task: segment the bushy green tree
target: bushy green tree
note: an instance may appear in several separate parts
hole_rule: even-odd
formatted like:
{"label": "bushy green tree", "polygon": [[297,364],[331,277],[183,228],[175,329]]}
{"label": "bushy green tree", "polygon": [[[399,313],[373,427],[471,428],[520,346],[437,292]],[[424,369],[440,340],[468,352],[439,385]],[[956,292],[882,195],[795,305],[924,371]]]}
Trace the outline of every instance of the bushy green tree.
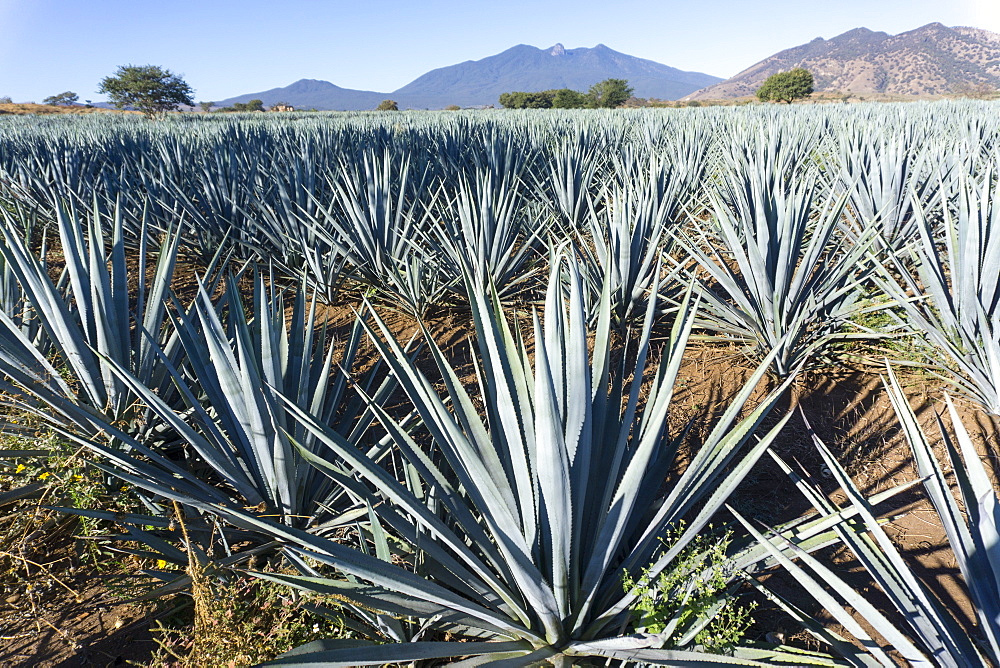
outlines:
{"label": "bushy green tree", "polygon": [[581,108],[587,106],[588,99],[586,95],[577,91],[569,89],[560,89],[556,91],[552,101],[552,107],[564,109]]}
{"label": "bushy green tree", "polygon": [[790,103],[794,100],[806,97],[813,92],[814,82],[812,74],[804,68],[795,68],[789,71],[777,73],[769,77],[757,91],[757,97],[762,101],[770,101]]}
{"label": "bushy green tree", "polygon": [[536,109],[559,108],[563,109],[580,108],[610,108],[622,106],[632,95],[633,90],[625,79],[607,79],[592,86],[587,94],[566,88],[532,92],[516,91],[500,94],[499,101],[503,107],[514,109]]}
{"label": "bushy green tree", "polygon": [[379,103],[380,104],[376,107],[376,111],[399,111],[398,105],[396,101],[390,99],[386,99]]}
{"label": "bushy green tree", "polygon": [[555,91],[548,91],[526,92],[520,91],[510,92],[501,94],[499,98],[500,103],[504,108],[525,109],[536,109],[551,108],[555,95]]}
{"label": "bushy green tree", "polygon": [[75,92],[67,91],[59,94],[50,96],[43,99],[43,104],[50,105],[60,105],[67,106],[75,104],[79,100],[79,96]]}
{"label": "bushy green tree", "polygon": [[596,108],[614,108],[622,106],[632,95],[634,91],[633,87],[629,86],[627,80],[621,79],[609,78],[593,85],[588,92],[589,102],[588,106]]}
{"label": "bushy green tree", "polygon": [[100,83],[98,92],[107,95],[113,104],[120,109],[131,107],[140,111],[148,117],[174,109],[180,105],[195,105],[192,96],[194,91],[183,79],[168,70],[152,65],[139,66],[126,65],[119,67],[115,75],[104,78]]}
{"label": "bushy green tree", "polygon": [[531,92],[518,91],[501,94],[499,101],[506,108],[517,108],[521,109],[528,108],[534,109],[551,108],[583,108],[587,99],[584,94],[568,89],[552,89],[543,91]]}
{"label": "bushy green tree", "polygon": [[209,112],[214,105],[214,101],[202,101],[198,103],[203,112]]}

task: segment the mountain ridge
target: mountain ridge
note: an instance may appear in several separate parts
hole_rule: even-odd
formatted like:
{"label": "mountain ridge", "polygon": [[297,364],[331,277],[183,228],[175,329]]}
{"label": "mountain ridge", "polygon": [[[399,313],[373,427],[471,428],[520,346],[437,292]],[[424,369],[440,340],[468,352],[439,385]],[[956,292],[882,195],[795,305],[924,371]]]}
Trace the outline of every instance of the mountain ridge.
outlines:
{"label": "mountain ridge", "polygon": [[493,105],[501,93],[512,91],[533,91],[564,88],[585,91],[593,84],[608,78],[627,78],[638,96],[665,99],[677,99],[707,80],[722,80],[702,73],[687,72],[649,60],[620,53],[602,44],[589,48],[566,49],[560,42],[547,49],[521,44],[489,57],[432,70],[394,92],[398,97],[415,100],[418,107],[425,98],[441,99],[450,94],[455,100],[450,103],[465,106],[484,103],[487,98]]}
{"label": "mountain ridge", "polygon": [[218,102],[215,106],[228,106],[238,102],[245,103],[252,99],[261,99],[267,107],[281,102],[302,108],[322,108],[321,105],[334,96],[351,105],[360,105],[359,108],[372,108],[385,98],[384,93],[343,88],[324,80],[312,79],[300,79],[287,86],[270,89],[262,92],[242,95]]}
{"label": "mountain ridge", "polygon": [[559,43],[545,50],[522,43],[495,55],[431,70],[398,89],[389,93],[342,88],[324,80],[302,79],[287,86],[236,96],[217,102],[215,106],[226,106],[259,98],[267,105],[283,102],[302,108],[357,110],[374,108],[382,99],[394,99],[401,108],[443,108],[450,105],[469,106],[497,105],[500,93],[518,90],[532,91],[565,88],[586,91],[593,84],[608,78],[627,78],[638,96],[665,99],[676,99],[723,79],[698,72],[690,72],[615,51],[604,45],[568,49]]}

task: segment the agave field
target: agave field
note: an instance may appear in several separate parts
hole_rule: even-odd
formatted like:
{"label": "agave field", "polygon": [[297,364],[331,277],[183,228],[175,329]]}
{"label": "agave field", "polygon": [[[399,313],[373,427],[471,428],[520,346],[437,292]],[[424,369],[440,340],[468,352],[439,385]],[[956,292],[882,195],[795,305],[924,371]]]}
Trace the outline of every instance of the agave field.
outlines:
{"label": "agave field", "polygon": [[[1000,115],[994,102],[687,109],[174,116],[155,122],[120,116],[0,119],[0,385],[12,436],[25,421],[79,450],[108,489],[127,490],[137,500],[128,513],[99,504],[61,509],[116,529],[102,539],[112,554],[143,556],[155,596],[193,596],[196,622],[214,602],[199,594],[209,581],[250,575],[305,597],[339,628],[267,663],[288,666],[428,665],[485,666],[575,665],[1000,666],[1000,524],[993,443],[979,434],[1000,412]],[[821,439],[800,401],[815,375],[830,367],[880,375],[915,476],[873,492],[852,476],[854,461]],[[943,599],[885,527],[903,498],[915,499],[946,537],[965,605]],[[710,364],[751,367],[713,406],[680,409],[685,363],[694,350]],[[782,472],[801,512],[761,521],[735,504],[764,465]],[[11,474],[43,446],[26,436],[0,455],[9,479],[0,502],[34,497],[42,485]],[[930,383],[937,425],[916,416],[903,379],[915,375]],[[765,609],[811,643],[745,632]],[[811,457],[785,447],[789,430],[808,434]],[[456,322],[460,341],[443,341],[433,323]]]}

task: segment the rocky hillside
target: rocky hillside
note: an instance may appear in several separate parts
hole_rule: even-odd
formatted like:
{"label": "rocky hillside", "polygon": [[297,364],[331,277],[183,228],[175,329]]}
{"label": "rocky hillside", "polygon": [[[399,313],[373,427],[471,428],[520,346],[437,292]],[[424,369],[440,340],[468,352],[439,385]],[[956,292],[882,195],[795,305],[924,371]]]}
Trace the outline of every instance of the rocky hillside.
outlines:
{"label": "rocky hillside", "polygon": [[858,28],[827,40],[818,38],[808,43],[776,53],[723,82],[703,89],[684,99],[726,99],[753,95],[766,78],[775,73],[798,67],[806,68],[815,76],[817,92],[880,93],[894,95],[941,95],[979,86],[1000,87],[1000,34],[969,27],[947,27],[939,23],[932,23],[917,29],[895,35]]}

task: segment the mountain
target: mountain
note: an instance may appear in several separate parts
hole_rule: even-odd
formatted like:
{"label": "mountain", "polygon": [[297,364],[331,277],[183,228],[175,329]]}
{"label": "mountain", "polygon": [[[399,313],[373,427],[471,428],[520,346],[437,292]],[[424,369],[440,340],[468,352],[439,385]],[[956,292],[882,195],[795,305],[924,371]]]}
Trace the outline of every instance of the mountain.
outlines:
{"label": "mountain", "polygon": [[521,44],[496,55],[476,61],[470,61],[430,71],[392,94],[414,107],[438,107],[453,104],[464,106],[496,104],[500,93],[512,91],[533,91],[568,88],[585,92],[595,83],[608,78],[628,79],[637,96],[664,99],[676,99],[722,79],[705,74],[684,71],[651,61],[620,53],[600,44],[593,48],[565,49],[561,43],[545,50]]}
{"label": "mountain", "polygon": [[288,86],[255,93],[241,95],[214,103],[216,107],[229,106],[235,103],[245,103],[253,99],[260,99],[267,107],[282,101],[299,109],[346,110],[372,109],[388,96],[382,93],[342,88],[326,81],[311,79],[301,79]]}
{"label": "mountain", "polygon": [[282,101],[298,108],[313,108],[325,110],[355,110],[372,109],[383,99],[395,99],[401,108],[440,109],[452,104],[465,107],[497,105],[500,93],[511,91],[535,91],[564,88],[586,91],[593,84],[608,78],[626,78],[634,88],[636,96],[663,99],[676,99],[722,80],[711,75],[684,71],[654,62],[620,53],[600,44],[593,48],[565,49],[560,43],[546,50],[526,45],[518,45],[499,54],[476,61],[468,61],[428,72],[398,90],[388,93],[344,89],[326,81],[303,79],[286,87],[242,95],[216,102],[217,107],[260,98],[266,106]]}
{"label": "mountain", "polygon": [[896,95],[936,95],[954,92],[959,88],[981,85],[1000,87],[1000,34],[969,27],[947,27],[939,23],[933,23],[895,35],[858,28],[827,40],[817,38],[805,44],[776,53],[723,82],[698,91],[684,99],[725,99],[752,95],[771,74],[802,66],[814,75],[816,92],[882,93]]}

